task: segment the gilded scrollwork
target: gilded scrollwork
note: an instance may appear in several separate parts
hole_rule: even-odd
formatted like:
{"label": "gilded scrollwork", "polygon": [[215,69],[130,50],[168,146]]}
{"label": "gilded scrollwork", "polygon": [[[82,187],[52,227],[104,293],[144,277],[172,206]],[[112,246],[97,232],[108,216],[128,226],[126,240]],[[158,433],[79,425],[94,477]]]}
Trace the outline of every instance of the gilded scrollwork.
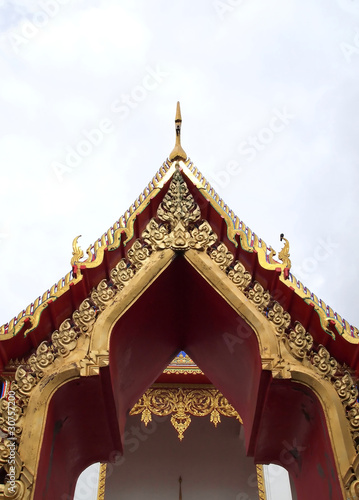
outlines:
{"label": "gilded scrollwork", "polygon": [[277,336],[284,336],[286,329],[290,326],[291,318],[288,312],[286,312],[283,308],[278,302],[274,302],[273,306],[269,309],[267,317],[274,324]]}
{"label": "gilded scrollwork", "polygon": [[209,253],[209,255],[214,262],[219,266],[221,270],[225,271],[233,261],[234,260],[234,256],[233,255],[228,249],[225,244],[221,243],[217,246],[217,248],[212,249]]}
{"label": "gilded scrollwork", "polygon": [[357,387],[352,378],[350,374],[347,372],[342,377],[337,379],[334,383],[334,386],[344,406],[351,406],[355,404],[358,398],[358,391]]}
{"label": "gilded scrollwork", "polygon": [[[229,279],[241,290],[244,291],[249,285],[252,279],[250,274],[238,260],[236,262],[233,268],[229,270],[228,275]],[[253,289],[248,292],[249,299],[256,305],[266,307],[265,303],[269,303],[270,297],[269,293],[266,295],[262,286],[255,282]]]}
{"label": "gilded scrollwork", "polygon": [[115,292],[112,286],[109,285],[106,279],[103,279],[99,284],[96,289],[91,292],[91,298],[92,300],[100,311],[104,311],[108,305],[112,302],[115,295]]}
{"label": "gilded scrollwork", "polygon": [[210,225],[207,221],[203,221],[198,227],[194,227],[190,232],[190,237],[188,243],[189,248],[198,249],[198,250],[202,249],[206,249],[210,247],[215,243],[217,239],[217,235],[213,231]]}
{"label": "gilded scrollwork", "polygon": [[143,245],[139,239],[137,239],[133,244],[129,251],[127,255],[128,259],[134,267],[138,270],[142,268],[143,264],[145,261],[150,255],[149,249]]}
{"label": "gilded scrollwork", "polygon": [[162,224],[158,224],[156,220],[153,217],[148,224],[142,234],[142,237],[145,243],[150,246],[154,250],[161,250],[166,249],[171,247],[172,240],[172,236],[169,235],[169,231],[166,225]]}
{"label": "gilded scrollwork", "polygon": [[295,325],[294,329],[290,330],[286,342],[291,352],[297,359],[302,360],[309,354],[313,346],[313,338],[298,321]]}
{"label": "gilded scrollwork", "polygon": [[72,317],[75,324],[79,329],[82,334],[90,334],[96,319],[97,313],[96,309],[93,307],[88,299],[85,299],[81,304],[78,310],[74,312]]}
{"label": "gilded scrollwork", "polygon": [[178,433],[178,438],[182,441],[185,431],[191,423],[191,419],[190,415],[203,417],[210,414],[210,421],[216,426],[221,422],[220,416],[236,417],[241,422],[242,422],[238,414],[223,395],[218,390],[210,388],[201,388],[193,389],[191,388],[152,388],[148,389],[132,409],[129,415],[141,414],[141,420],[147,425],[152,419],[152,414],[160,416],[166,416],[171,415],[171,423]]}
{"label": "gilded scrollwork", "polygon": [[127,263],[125,259],[121,259],[117,265],[112,269],[110,273],[110,277],[112,281],[118,290],[121,291],[127,283],[131,280],[134,275],[134,271]]}
{"label": "gilded scrollwork", "polygon": [[262,313],[266,310],[270,302],[271,298],[270,293],[263,288],[258,282],[255,282],[253,286],[247,293],[248,299],[255,305],[258,310]]}
{"label": "gilded scrollwork", "polygon": [[201,215],[200,208],[189,191],[187,186],[179,170],[177,169],[174,173],[168,190],[163,200],[159,206],[157,211],[157,215],[162,221],[169,222],[173,229],[180,222],[186,221],[186,227],[200,219]]}
{"label": "gilded scrollwork", "polygon": [[78,334],[73,327],[69,319],[62,322],[58,330],[54,331],[52,335],[52,343],[54,348],[61,356],[65,357],[69,355],[71,351],[75,349],[77,345]]}
{"label": "gilded scrollwork", "polygon": [[318,353],[313,353],[312,357],[312,361],[314,369],[321,375],[325,378],[331,379],[335,374],[338,370],[338,364],[336,360],[332,357],[331,357],[329,352],[324,346],[319,346]]}
{"label": "gilded scrollwork", "polygon": [[35,353],[31,355],[28,361],[32,371],[36,373],[39,377],[43,377],[43,370],[53,363],[55,356],[51,345],[50,347],[47,341],[43,341],[37,348]]}

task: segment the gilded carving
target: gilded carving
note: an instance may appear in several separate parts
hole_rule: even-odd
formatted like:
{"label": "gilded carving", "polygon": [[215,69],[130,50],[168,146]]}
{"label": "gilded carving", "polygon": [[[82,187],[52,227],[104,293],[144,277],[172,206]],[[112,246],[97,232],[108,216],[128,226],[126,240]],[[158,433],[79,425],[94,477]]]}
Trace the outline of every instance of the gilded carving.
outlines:
{"label": "gilded carving", "polygon": [[289,241],[284,237],[284,233],[280,235],[280,240],[283,241],[284,239],[284,246],[278,255],[279,259],[282,260],[283,264],[289,269],[291,268],[291,263],[289,249]]}
{"label": "gilded carving", "polygon": [[225,244],[221,243],[215,249],[211,250],[209,254],[212,260],[213,260],[224,272],[227,268],[232,262],[234,258],[233,254],[229,251]]}
{"label": "gilded carving", "polygon": [[283,308],[278,302],[274,302],[273,306],[271,308],[268,312],[267,318],[275,325],[275,329],[278,336],[284,335],[286,330],[290,324],[291,318],[288,312],[286,312]]}
{"label": "gilded carving", "polygon": [[117,265],[112,269],[110,273],[110,277],[112,281],[116,286],[118,290],[122,290],[127,282],[131,279],[134,275],[133,269],[128,265],[125,259],[121,259]]}
{"label": "gilded carving", "polygon": [[74,238],[72,246],[73,246],[73,249],[71,262],[71,266],[74,266],[82,257],[83,259],[84,254],[78,243],[78,238],[79,240],[80,236],[78,236]]}
{"label": "gilded carving", "polygon": [[294,330],[290,330],[288,337],[286,338],[286,342],[291,352],[297,359],[302,360],[306,357],[311,350],[313,345],[313,338],[298,321],[295,325]]}
{"label": "gilded carving", "polygon": [[217,235],[213,232],[211,227],[207,221],[203,221],[198,228],[194,227],[190,232],[191,237],[188,244],[190,248],[199,249],[205,249],[211,246],[215,243],[217,239]]}
{"label": "gilded carving", "polygon": [[21,402],[22,406],[27,406],[29,397],[30,397],[32,391],[38,382],[38,378],[36,377],[36,373],[30,373],[25,370],[22,366],[19,366],[16,371],[15,376],[15,381],[12,385],[12,389],[16,394],[17,399]]}
{"label": "gilded carving", "polygon": [[38,347],[35,353],[31,355],[28,361],[32,371],[38,374],[39,378],[43,376],[43,369],[47,368],[51,364],[52,364],[55,358],[54,354],[51,347],[46,341],[43,341]]}
{"label": "gilded carving", "polygon": [[256,307],[262,314],[267,308],[271,299],[270,294],[269,292],[264,290],[264,289],[259,283],[255,282],[253,286],[247,293],[248,298]]}
{"label": "gilded carving", "polygon": [[334,386],[344,406],[352,406],[357,401],[358,397],[358,390],[350,374],[345,372],[344,376],[338,379],[334,382]]}
{"label": "gilded carving", "polygon": [[172,238],[169,234],[169,232],[166,225],[162,224],[158,224],[156,220],[153,217],[148,224],[142,234],[142,237],[145,243],[149,245],[153,250],[162,250],[171,247]]}
{"label": "gilded carving", "polygon": [[141,414],[141,420],[147,425],[152,419],[151,414],[162,416],[166,416],[171,415],[171,423],[178,433],[178,438],[182,441],[185,431],[191,423],[191,419],[190,415],[203,417],[204,416],[210,415],[210,420],[216,427],[220,420],[220,415],[232,417],[236,417],[241,422],[242,422],[238,414],[223,395],[218,390],[210,388],[200,388],[196,389],[184,388],[149,388],[132,409],[129,415]]}
{"label": "gilded carving", "polygon": [[100,311],[104,311],[106,308],[112,301],[115,295],[115,292],[112,286],[109,286],[106,280],[104,278],[99,284],[96,289],[92,291],[91,296],[92,301],[94,302],[96,306]]}
{"label": "gilded carving", "polygon": [[312,361],[314,369],[325,378],[330,378],[334,376],[338,370],[338,365],[337,361],[333,358],[325,347],[320,346],[317,353],[314,353],[312,357]]}
{"label": "gilded carving", "polygon": [[132,265],[138,270],[142,267],[144,262],[149,256],[150,255],[148,247],[144,247],[139,239],[137,239],[133,244],[129,251],[128,252],[127,256]]}
{"label": "gilded carving", "polygon": [[[228,275],[229,279],[241,290],[243,291],[247,288],[250,283],[252,279],[250,273],[246,271],[243,265],[237,260],[233,268],[229,270]],[[265,308],[267,303],[269,303],[270,297],[268,292],[264,293],[263,287],[257,283],[255,283],[253,288],[248,293],[249,300],[251,300],[257,307],[261,307]]]}
{"label": "gilded carving", "polygon": [[200,219],[201,215],[200,209],[198,205],[194,200],[183,178],[178,169],[176,169],[175,173],[174,173],[168,190],[163,200],[159,206],[157,212],[157,216],[162,220],[170,223],[171,227],[173,228],[181,221],[186,223],[186,228],[190,224]]}
{"label": "gilded carving", "polygon": [[87,298],[81,304],[78,310],[74,311],[72,318],[76,325],[79,329],[81,333],[89,335],[87,334],[91,333],[91,332],[96,319],[97,312],[91,304]]}
{"label": "gilded carving", "polygon": [[70,352],[74,350],[77,345],[77,341],[78,335],[72,326],[69,319],[64,320],[58,330],[54,331],[52,335],[52,343],[54,348],[60,355],[64,357],[68,356]]}

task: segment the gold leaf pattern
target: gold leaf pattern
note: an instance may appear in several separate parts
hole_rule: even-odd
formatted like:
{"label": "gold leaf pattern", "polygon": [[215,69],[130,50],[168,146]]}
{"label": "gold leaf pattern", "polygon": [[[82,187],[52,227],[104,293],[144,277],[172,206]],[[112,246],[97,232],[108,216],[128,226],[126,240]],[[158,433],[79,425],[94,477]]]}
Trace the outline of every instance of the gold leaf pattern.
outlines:
{"label": "gold leaf pattern", "polygon": [[115,295],[115,292],[112,287],[110,287],[104,278],[99,284],[96,289],[92,291],[91,296],[92,300],[100,311],[104,311],[108,305],[112,302]]}
{"label": "gold leaf pattern", "polygon": [[297,359],[301,360],[305,358],[308,354],[312,348],[313,344],[313,338],[305,329],[299,322],[296,322],[294,330],[290,331],[288,336],[286,340],[289,347],[292,353]]}
{"label": "gold leaf pattern", "polygon": [[[247,288],[250,283],[252,279],[250,273],[246,271],[243,265],[237,260],[233,268],[229,270],[228,275],[229,279],[241,290],[243,291]],[[255,303],[255,306],[263,304],[264,309],[267,297],[269,304],[270,297],[268,292],[268,298],[264,293],[264,289],[257,283],[255,283],[253,289],[248,292],[248,296],[251,301]]]}
{"label": "gold leaf pattern", "polygon": [[171,423],[178,433],[178,438],[182,440],[186,429],[190,426],[191,419],[190,415],[203,417],[210,414],[210,420],[216,427],[220,420],[220,415],[231,417],[235,417],[242,423],[238,414],[223,395],[218,390],[210,388],[199,388],[195,389],[187,388],[149,388],[132,409],[129,415],[141,414],[141,420],[147,425],[151,420],[151,413],[160,416],[164,416],[171,415]]}
{"label": "gold leaf pattern", "polygon": [[125,259],[121,259],[117,265],[112,269],[110,273],[110,277],[112,281],[116,286],[118,290],[122,290],[125,285],[134,275],[133,269],[127,264]]}
{"label": "gold leaf pattern", "polygon": [[78,310],[74,312],[72,317],[74,322],[83,334],[89,334],[92,330],[93,326],[95,322],[97,313],[93,306],[92,306],[87,298],[81,304]]}
{"label": "gold leaf pattern", "polygon": [[55,349],[65,358],[70,352],[76,348],[78,335],[72,326],[69,319],[64,320],[58,330],[54,331],[52,335],[52,342]]}
{"label": "gold leaf pattern", "polygon": [[224,272],[227,268],[232,262],[234,258],[233,254],[229,251],[225,244],[221,243],[216,247],[218,248],[213,249],[209,254],[212,260],[213,260]]}
{"label": "gold leaf pattern", "polygon": [[278,302],[274,302],[273,306],[268,312],[268,319],[275,325],[276,333],[280,336],[284,335],[285,331],[290,325],[291,318],[288,312],[286,312],[283,308]]}
{"label": "gold leaf pattern", "polygon": [[128,258],[131,263],[136,269],[137,270],[141,269],[145,260],[149,257],[150,253],[148,248],[143,246],[140,240],[138,238],[133,244],[131,248],[128,252]]}

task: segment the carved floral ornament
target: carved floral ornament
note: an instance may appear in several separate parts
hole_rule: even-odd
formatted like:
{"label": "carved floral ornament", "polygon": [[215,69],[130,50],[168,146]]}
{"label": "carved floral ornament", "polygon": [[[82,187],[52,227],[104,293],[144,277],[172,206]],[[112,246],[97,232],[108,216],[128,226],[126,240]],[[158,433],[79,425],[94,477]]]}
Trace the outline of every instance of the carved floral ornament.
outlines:
{"label": "carved floral ornament", "polygon": [[[251,275],[239,261],[234,261],[234,257],[224,244],[220,242],[207,221],[201,219],[201,213],[178,169],[173,176],[169,189],[158,209],[156,218],[151,219],[142,234],[132,245],[127,254],[127,259],[123,259],[111,270],[109,280],[102,280],[73,314],[71,318],[67,318],[51,336],[51,342],[42,342],[24,365],[20,364],[17,368],[11,390],[15,392],[16,406],[15,422],[17,469],[17,488],[15,496],[9,496],[6,492],[6,486],[0,485],[0,498],[25,498],[32,481],[17,451],[28,404],[32,391],[51,369],[57,359],[69,360],[78,344],[79,338],[89,338],[98,317],[141,269],[152,252],[169,248],[179,252],[194,249],[207,253],[213,261],[223,272],[224,279],[229,279],[273,326],[278,342],[285,347],[297,362],[312,369],[335,388],[342,403],[352,436],[355,449],[359,453],[359,410],[357,386],[352,377],[330,354],[324,347],[320,346],[314,350],[312,337],[300,323],[293,323],[289,314],[259,283],[254,281]],[[108,352],[95,354],[89,352],[81,362],[81,375],[86,376],[98,373],[101,366],[108,364]],[[5,397],[0,402],[0,430],[8,436],[7,412],[8,403]],[[347,484],[348,490],[359,489],[359,466]],[[5,467],[6,443],[6,439],[0,438],[0,461]],[[185,425],[187,417],[183,417]]]}
{"label": "carved floral ornament", "polygon": [[198,417],[202,417],[210,415],[210,420],[216,428],[221,421],[220,416],[235,417],[242,423],[241,418],[223,395],[217,390],[213,388],[149,388],[131,410],[130,415],[141,414],[141,420],[147,426],[152,420],[152,414],[160,416],[166,416],[171,415],[171,423],[178,433],[178,437],[180,441],[183,439],[185,431],[191,423],[191,415]]}

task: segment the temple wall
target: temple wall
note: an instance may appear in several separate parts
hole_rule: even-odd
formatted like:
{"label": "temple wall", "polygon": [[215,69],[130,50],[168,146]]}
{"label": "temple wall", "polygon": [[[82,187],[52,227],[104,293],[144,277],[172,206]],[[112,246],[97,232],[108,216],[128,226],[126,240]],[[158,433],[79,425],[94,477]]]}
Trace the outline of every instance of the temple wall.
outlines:
{"label": "temple wall", "polygon": [[170,423],[170,417],[159,417],[146,428],[140,420],[140,416],[132,416],[127,420],[125,439],[125,455],[109,471],[109,476],[106,481],[105,500],[166,500],[179,498],[179,489],[178,478],[182,475],[182,500],[258,500],[256,468],[252,459],[245,457],[243,428],[236,418],[221,417],[221,422],[216,429],[207,417],[192,417],[192,422],[186,431],[182,442],[178,441],[177,433]]}

